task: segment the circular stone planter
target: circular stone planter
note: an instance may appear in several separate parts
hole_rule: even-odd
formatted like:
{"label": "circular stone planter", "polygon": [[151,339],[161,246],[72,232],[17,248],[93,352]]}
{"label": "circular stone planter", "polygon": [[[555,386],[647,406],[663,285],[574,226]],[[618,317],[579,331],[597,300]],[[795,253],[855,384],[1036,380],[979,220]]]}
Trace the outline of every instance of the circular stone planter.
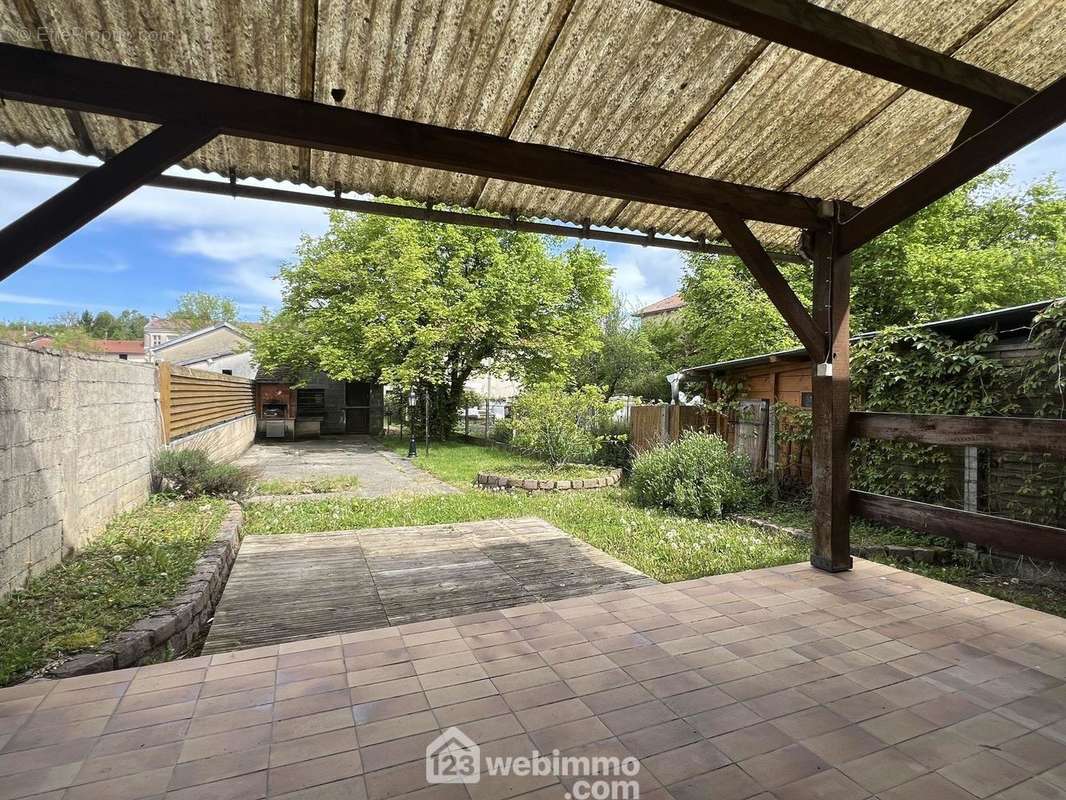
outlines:
{"label": "circular stone planter", "polygon": [[622,475],[622,469],[615,469],[603,476],[579,479],[539,479],[519,478],[489,473],[477,473],[476,484],[482,488],[495,489],[511,489],[529,491],[564,491],[603,488],[616,485],[620,482]]}

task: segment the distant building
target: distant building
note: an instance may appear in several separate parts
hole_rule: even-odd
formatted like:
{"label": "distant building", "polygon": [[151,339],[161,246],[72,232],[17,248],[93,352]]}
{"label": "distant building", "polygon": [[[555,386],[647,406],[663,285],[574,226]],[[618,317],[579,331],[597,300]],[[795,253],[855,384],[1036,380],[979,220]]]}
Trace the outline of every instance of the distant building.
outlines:
{"label": "distant building", "polygon": [[[222,322],[173,336],[174,326],[157,325],[151,332],[147,325],[145,337],[167,337],[159,344],[149,347],[147,351],[151,360],[168,362],[192,368],[250,378],[256,378],[256,369],[253,363],[250,349],[251,339],[239,325]],[[149,324],[168,322],[154,318]]]}
{"label": "distant building", "polygon": [[104,353],[116,356],[119,360],[142,361],[147,361],[143,340],[114,340],[104,339],[94,341]]}
{"label": "distant building", "polygon": [[162,318],[153,316],[145,326],[143,347],[145,351],[151,351],[155,348],[167,342],[180,337],[194,330],[194,325],[187,320],[180,319]]}
{"label": "distant building", "polygon": [[685,302],[679,293],[675,293],[665,298],[659,300],[636,311],[633,315],[639,318],[643,322],[649,320],[663,320],[674,316],[685,306]]}

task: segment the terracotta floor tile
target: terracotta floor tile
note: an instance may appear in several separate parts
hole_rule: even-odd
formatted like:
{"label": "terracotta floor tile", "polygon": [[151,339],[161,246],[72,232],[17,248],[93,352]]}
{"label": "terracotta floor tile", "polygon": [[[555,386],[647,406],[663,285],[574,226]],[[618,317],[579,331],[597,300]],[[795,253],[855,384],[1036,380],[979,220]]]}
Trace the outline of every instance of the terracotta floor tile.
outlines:
{"label": "terracotta floor tile", "polygon": [[827,769],[775,789],[772,796],[778,800],[862,800],[870,796],[867,791],[836,769]]}
{"label": "terracotta floor tile", "polygon": [[551,683],[510,692],[502,696],[509,707],[514,711],[518,711],[552,703],[575,697],[573,690],[565,683],[561,681]]}
{"label": "terracotta floor tile", "polygon": [[966,759],[980,750],[979,746],[955,733],[945,729],[939,729],[896,745],[898,749],[909,757],[934,770]]}
{"label": "terracotta floor tile", "polygon": [[760,794],[760,786],[746,773],[735,765],[730,765],[666,787],[670,797],[676,800],[707,800],[711,797],[715,800],[745,800]]}
{"label": "terracotta floor tile", "polygon": [[268,776],[268,789],[271,796],[282,795],[310,787],[326,784],[339,780],[361,775],[363,770],[358,749],[282,766],[270,768]]}
{"label": "terracotta floor tile", "polygon": [[855,782],[872,792],[877,793],[909,781],[927,772],[928,768],[919,762],[912,759],[897,748],[890,747],[840,765],[839,769]]}
{"label": "terracotta floor tile", "polygon": [[550,752],[555,749],[564,750],[583,744],[612,737],[611,731],[597,718],[593,717],[581,718],[561,724],[528,732],[531,738],[542,752]]}
{"label": "terracotta floor tile", "polygon": [[764,722],[753,725],[713,738],[711,742],[734,762],[739,762],[758,755],[776,750],[794,743],[794,739],[770,723]]}
{"label": "terracotta floor tile", "polygon": [[353,715],[350,706],[305,716],[276,721],[273,730],[273,742],[279,742],[319,733],[351,727],[355,725]]}
{"label": "terracotta floor tile", "polygon": [[797,689],[787,689],[781,691],[747,700],[745,704],[763,718],[768,719],[787,715],[816,705],[816,703]]}
{"label": "terracotta floor tile", "polygon": [[685,719],[703,736],[710,738],[761,722],[763,718],[743,704],[737,703],[697,714]]}
{"label": "terracotta floor tile", "polygon": [[773,719],[773,724],[797,741],[806,738],[811,738],[846,726],[850,723],[845,719],[822,706],[816,706]]}
{"label": "terracotta floor tile", "polygon": [[677,715],[662,701],[652,700],[646,702],[599,714],[599,717],[616,736],[632,732],[648,726],[655,725],[676,719]]}
{"label": "terracotta floor tile", "polygon": [[240,752],[217,755],[207,758],[181,763],[174,767],[169,787],[175,790],[220,780],[266,769],[269,763],[269,746],[265,745]]}
{"label": "terracotta floor tile", "polygon": [[934,730],[936,726],[932,723],[908,710],[904,709],[896,711],[864,721],[859,725],[866,731],[872,734],[886,744],[896,744]]}
{"label": "terracotta floor tile", "polygon": [[1054,768],[1066,762],[1066,744],[1046,737],[1034,732],[1016,738],[1000,745],[998,754],[1012,763],[1034,774]]}
{"label": "terracotta floor tile", "polygon": [[75,800],[136,800],[162,794],[167,788],[172,772],[171,766],[159,769],[152,770],[102,781],[73,786],[67,790],[64,799]]}
{"label": "terracotta floor tile", "polygon": [[352,706],[353,716],[357,724],[364,724],[426,710],[430,708],[428,699],[424,693],[416,693],[362,703]]}
{"label": "terracotta floor tile", "polygon": [[281,720],[335,709],[350,706],[350,692],[346,687],[341,689],[283,700],[279,699],[274,705],[274,719]]}
{"label": "terracotta floor tile", "polygon": [[174,791],[167,792],[166,800],[259,800],[266,797],[267,791],[267,770]]}
{"label": "terracotta floor tile", "polygon": [[948,800],[972,800],[974,796],[957,785],[949,781],[939,774],[931,773],[919,777],[905,783],[879,793],[880,800]]}
{"label": "terracotta floor tile", "polygon": [[702,737],[687,720],[673,720],[661,724],[649,726],[618,737],[628,750],[638,759],[675,749],[699,741]]}
{"label": "terracotta floor tile", "polygon": [[358,726],[357,733],[360,745],[365,747],[394,739],[399,739],[425,732],[438,729],[438,724],[433,712],[427,710],[404,716],[395,717]]}
{"label": "terracotta floor tile", "polygon": [[857,725],[850,724],[846,726],[817,736],[801,740],[804,746],[826,761],[833,764],[842,764],[878,751],[885,747],[885,743]]}
{"label": "terracotta floor tile", "polygon": [[643,767],[651,772],[659,781],[665,785],[681,782],[729,764],[731,759],[717,749],[711,742],[700,741],[662,753],[646,757],[642,761]]}
{"label": "terracotta floor tile", "polygon": [[983,798],[1021,782],[1031,776],[1025,770],[992,753],[982,752],[960,762],[953,763],[938,770],[939,774],[975,796]]}
{"label": "terracotta floor tile", "polygon": [[773,790],[831,768],[828,764],[816,755],[799,744],[792,744],[778,750],[756,756],[741,762],[739,766],[765,788]]}
{"label": "terracotta floor tile", "polygon": [[270,749],[269,766],[274,768],[338,753],[357,750],[358,744],[355,728],[344,728],[300,738],[274,743]]}

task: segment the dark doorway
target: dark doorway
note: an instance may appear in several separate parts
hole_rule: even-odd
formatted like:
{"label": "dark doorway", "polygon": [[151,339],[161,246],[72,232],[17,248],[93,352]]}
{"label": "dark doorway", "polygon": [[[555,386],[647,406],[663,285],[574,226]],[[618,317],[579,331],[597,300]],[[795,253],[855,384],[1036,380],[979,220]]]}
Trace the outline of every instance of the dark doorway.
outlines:
{"label": "dark doorway", "polygon": [[370,434],[370,404],[373,384],[365,382],[347,382],[345,388],[345,396],[346,416],[345,429],[347,433]]}

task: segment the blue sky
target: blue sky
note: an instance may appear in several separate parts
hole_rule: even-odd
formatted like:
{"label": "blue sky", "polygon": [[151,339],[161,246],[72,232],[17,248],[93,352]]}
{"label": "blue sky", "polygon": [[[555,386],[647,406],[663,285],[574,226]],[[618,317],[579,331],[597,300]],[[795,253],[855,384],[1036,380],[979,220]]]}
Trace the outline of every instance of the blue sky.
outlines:
{"label": "blue sky", "polygon": [[[243,319],[257,319],[261,308],[278,304],[280,287],[274,277],[279,264],[290,258],[301,234],[317,235],[326,229],[325,211],[292,205],[147,188],[141,189],[0,284],[0,320],[47,320],[65,311],[137,309],[147,314],[163,314],[175,306],[178,296],[189,291],[205,291],[229,296],[238,302]],[[675,292],[683,269],[679,252],[623,245],[602,245],[614,270],[614,284],[636,307]],[[67,179],[0,171],[0,224],[4,226],[69,183]],[[1066,186],[1066,125],[1009,158],[1016,184],[1026,184],[1054,171]],[[0,153],[86,162],[79,156],[0,144]],[[199,175],[174,168],[168,173]]]}

